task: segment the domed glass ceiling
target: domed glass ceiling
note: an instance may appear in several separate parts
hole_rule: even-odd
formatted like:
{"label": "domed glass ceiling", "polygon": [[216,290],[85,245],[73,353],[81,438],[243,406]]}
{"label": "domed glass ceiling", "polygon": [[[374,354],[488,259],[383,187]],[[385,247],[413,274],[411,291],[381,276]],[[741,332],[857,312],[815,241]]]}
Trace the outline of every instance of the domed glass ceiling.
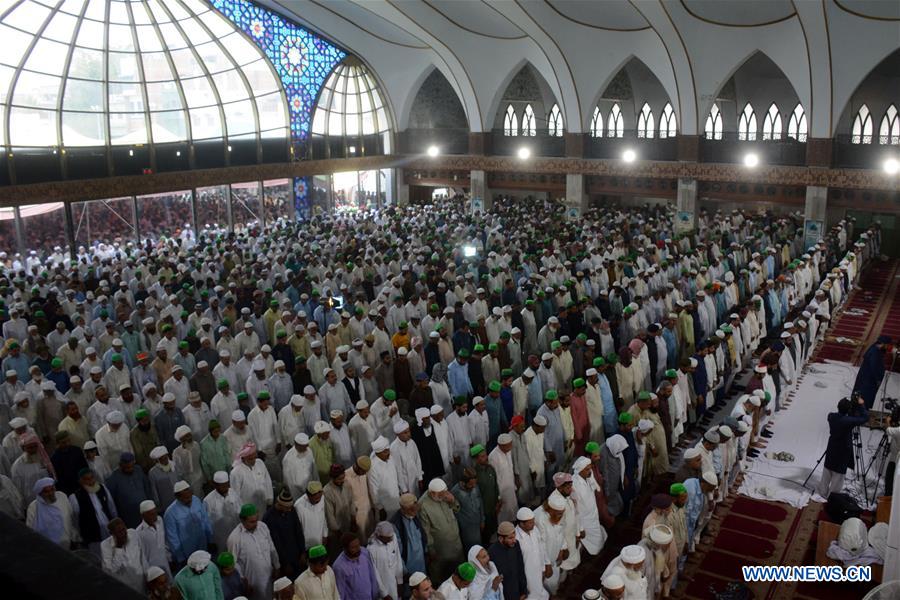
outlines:
{"label": "domed glass ceiling", "polygon": [[84,146],[130,145],[228,138],[286,138],[288,122],[282,85],[261,50],[223,16],[200,0],[0,0],[0,144],[11,147]]}

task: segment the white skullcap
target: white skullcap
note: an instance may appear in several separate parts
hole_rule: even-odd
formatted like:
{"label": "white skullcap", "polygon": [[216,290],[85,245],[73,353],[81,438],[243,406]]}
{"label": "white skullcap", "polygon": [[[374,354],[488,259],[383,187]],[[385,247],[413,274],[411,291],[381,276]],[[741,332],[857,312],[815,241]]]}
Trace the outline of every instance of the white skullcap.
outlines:
{"label": "white skullcap", "polygon": [[547,419],[542,415],[536,415],[533,420],[533,424],[544,427],[547,425]]}
{"label": "white skullcap", "polygon": [[220,358],[230,358],[230,351],[226,349],[222,349],[219,353]]}
{"label": "white skullcap", "polygon": [[123,413],[115,409],[106,415],[106,419],[107,423],[112,424],[122,424],[124,421],[124,417]]}
{"label": "white skullcap", "polygon": [[620,558],[623,563],[632,564],[636,564],[645,560],[646,554],[644,548],[638,545],[628,545],[623,548],[620,554]]}
{"label": "white skullcap", "polygon": [[303,404],[304,399],[302,395],[297,394],[293,394],[290,400],[290,404],[297,407],[301,407]]}
{"label": "white skullcap", "polygon": [[336,410],[331,410],[329,414],[330,419],[335,419],[343,416],[343,411],[342,411],[338,409],[334,409]]}
{"label": "white skullcap", "polygon": [[837,540],[840,547],[853,556],[861,555],[868,547],[868,538],[866,524],[858,518],[853,517],[844,521],[841,525]]}
{"label": "white skullcap", "polygon": [[585,468],[591,465],[591,460],[584,456],[579,456],[575,461],[572,468],[572,472],[577,474]]}
{"label": "white skullcap", "polygon": [[757,365],[753,370],[757,373],[763,373],[763,374],[767,373],[767,367],[764,365]]}
{"label": "white skullcap", "polygon": [[748,397],[748,399],[754,407],[758,407],[761,406],[761,399],[757,396],[753,395]]}
{"label": "white skullcap", "polygon": [[611,590],[616,590],[624,588],[624,581],[619,574],[610,572],[602,578],[601,585],[604,589]]}
{"label": "white skullcap", "polygon": [[526,521],[534,519],[534,513],[530,508],[526,507],[522,507],[517,510],[516,516],[516,520],[521,522],[522,521]]}
{"label": "white skullcap", "polygon": [[415,588],[420,584],[428,578],[424,573],[417,571],[409,576],[408,583],[410,588]]}
{"label": "white skullcap", "polygon": [[530,368],[526,368],[524,372],[523,371],[523,376],[531,378],[535,378],[535,372]]}
{"label": "white skullcap", "polygon": [[310,440],[308,435],[304,432],[300,432],[295,435],[294,439],[294,443],[300,445],[308,445]]}
{"label": "white skullcap", "polygon": [[189,426],[183,425],[177,428],[175,432],[174,436],[177,441],[182,441],[185,435],[191,434],[191,430]]}
{"label": "white skullcap", "polygon": [[430,412],[432,416],[443,413],[443,409],[440,405],[436,404],[431,407]]}
{"label": "white skullcap", "polygon": [[638,428],[643,434],[653,429],[654,423],[648,419],[640,419],[638,423]]}
{"label": "white skullcap", "polygon": [[589,368],[585,373],[587,377],[599,375],[596,369],[594,368]]}
{"label": "white skullcap", "polygon": [[157,446],[150,451],[149,456],[152,460],[157,460],[163,456],[168,454],[167,448],[164,446]]}
{"label": "white skullcap", "polygon": [[[83,450],[87,451],[92,450],[96,450],[98,449],[97,445],[94,441],[90,440],[84,443]],[[12,420],[10,423],[11,427],[12,425]]]}
{"label": "white skullcap", "polygon": [[398,357],[399,356],[404,356],[408,354],[408,351],[406,347],[402,346],[397,350]]}
{"label": "white skullcap", "polygon": [[152,500],[145,500],[140,502],[139,509],[140,515],[148,511],[156,508],[156,503]]}
{"label": "white skullcap", "polygon": [[316,390],[314,386],[310,385],[306,385],[304,388],[303,393],[304,395],[315,394],[316,394]]}
{"label": "white skullcap", "polygon": [[231,417],[232,421],[234,421],[241,422],[246,421],[246,417],[242,410],[236,410],[234,412],[233,410]]}
{"label": "white skullcap", "polygon": [[223,471],[217,471],[214,475],[213,479],[214,483],[219,484],[229,483],[229,477],[227,472]]}
{"label": "white skullcap", "polygon": [[728,426],[727,425],[723,425],[718,428],[718,430],[719,434],[730,438],[734,436],[733,430]]}
{"label": "white skullcap", "polygon": [[685,459],[692,459],[700,456],[701,452],[699,448],[695,446],[689,448],[684,451],[683,455]]}
{"label": "white skullcap", "polygon": [[160,340],[157,344],[156,346],[156,350],[158,351],[162,350],[166,350],[167,348],[166,344],[164,340]]}
{"label": "white skullcap", "polygon": [[664,545],[670,543],[673,538],[673,534],[672,530],[669,526],[661,524],[657,524],[650,529],[649,536],[651,541],[659,545]]}
{"label": "white skullcap", "polygon": [[330,424],[324,421],[319,420],[315,423],[314,428],[314,433],[319,434],[330,432],[332,428]]}
{"label": "white skullcap", "polygon": [[183,491],[190,489],[190,485],[184,480],[179,480],[174,484],[173,489],[173,493],[177,494]]}
{"label": "white skullcap", "polygon": [[187,566],[196,570],[201,570],[206,568],[209,564],[212,556],[207,552],[203,550],[197,550],[191,554],[187,560]]}
{"label": "white skullcap", "polygon": [[273,589],[275,593],[279,592],[287,588],[292,584],[291,580],[286,577],[281,577],[275,581],[273,585]]}
{"label": "white skullcap", "polygon": [[254,360],[251,365],[252,370],[254,371],[258,371],[265,370],[266,365],[264,361],[262,360]]}
{"label": "white skullcap", "polygon": [[439,493],[447,490],[447,484],[440,478],[434,478],[429,482],[428,487],[429,492]]}
{"label": "white skullcap", "polygon": [[400,419],[393,424],[393,430],[395,434],[399,434],[409,429],[409,425],[404,419]]}
{"label": "white skullcap", "polygon": [[9,425],[11,429],[15,430],[28,425],[28,421],[24,418],[20,417],[15,417],[9,421]]}
{"label": "white skullcap", "polygon": [[566,506],[565,498],[556,490],[548,497],[548,505],[555,510],[564,510]]}
{"label": "white skullcap", "polygon": [[712,485],[718,485],[718,480],[717,476],[715,472],[711,470],[703,471],[702,477],[706,482]]}
{"label": "white skullcap", "polygon": [[53,381],[49,380],[45,380],[41,383],[40,387],[42,391],[51,391],[55,390],[55,384]]}
{"label": "white skullcap", "polygon": [[550,352],[546,352],[542,354],[541,359],[542,361],[551,360],[553,359],[553,354],[549,353]]}
{"label": "white skullcap", "polygon": [[414,415],[420,426],[424,419],[430,417],[430,410],[424,407],[420,407],[414,410]]}
{"label": "white skullcap", "polygon": [[369,403],[364,400],[359,400],[355,405],[355,407],[357,411],[369,408]]}
{"label": "white skullcap", "polygon": [[5,372],[5,377],[8,377],[6,378],[17,376],[17,371],[13,370],[15,369],[10,369]]}
{"label": "white skullcap", "polygon": [[502,445],[511,444],[513,440],[509,433],[503,433],[498,436],[497,441],[498,445]]}
{"label": "white skullcap", "polygon": [[373,452],[378,453],[383,451],[389,448],[389,441],[381,435],[372,442],[372,448]]}

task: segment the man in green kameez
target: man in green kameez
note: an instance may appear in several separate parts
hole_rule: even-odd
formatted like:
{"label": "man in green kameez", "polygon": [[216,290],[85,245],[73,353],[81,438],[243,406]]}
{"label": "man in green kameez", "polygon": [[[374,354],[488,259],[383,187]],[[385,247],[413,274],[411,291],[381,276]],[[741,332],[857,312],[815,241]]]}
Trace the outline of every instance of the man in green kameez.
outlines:
{"label": "man in green kameez", "polygon": [[474,466],[479,489],[482,499],[484,510],[485,525],[482,534],[482,545],[487,546],[490,538],[497,528],[497,515],[501,507],[500,495],[496,472],[488,461],[488,455],[483,445],[477,444],[470,449],[470,455],[475,462]]}
{"label": "man in green kameez", "polygon": [[209,433],[200,443],[200,461],[204,476],[205,482],[211,482],[215,473],[219,471],[229,472],[231,468],[232,458],[230,452],[230,448],[227,441],[221,434],[221,426],[216,419],[212,419],[209,423],[208,428]]}
{"label": "man in green kameez", "polygon": [[223,596],[220,573],[217,568],[208,568],[212,556],[207,552],[199,549],[189,556],[186,566],[179,571],[175,577],[174,581],[184,600],[221,600]]}
{"label": "man in green kameez", "polygon": [[460,506],[453,494],[449,491],[445,482],[439,478],[433,478],[429,484],[426,492],[419,501],[419,519],[425,531],[428,545],[427,550],[430,557],[429,574],[434,581],[444,581],[463,558],[463,552],[458,523],[455,515],[460,510]]}

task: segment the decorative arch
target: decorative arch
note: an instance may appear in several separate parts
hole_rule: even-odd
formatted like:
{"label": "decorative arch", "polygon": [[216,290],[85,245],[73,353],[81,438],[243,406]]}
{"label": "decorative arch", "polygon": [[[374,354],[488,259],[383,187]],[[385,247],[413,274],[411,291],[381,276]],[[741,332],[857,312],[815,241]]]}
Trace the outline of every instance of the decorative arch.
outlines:
{"label": "decorative arch", "polygon": [[411,88],[412,92],[407,97],[398,117],[398,129],[415,128],[433,128],[463,128],[471,130],[466,108],[452,82],[439,67],[430,63],[419,75]]}
{"label": "decorative arch", "polygon": [[559,103],[559,99],[551,85],[537,68],[528,59],[522,59],[508,74],[497,89],[488,115],[493,115],[490,129],[499,129],[503,126],[506,116],[508,105],[512,104],[519,119],[520,135],[525,135],[525,112],[527,105],[531,105],[534,117],[535,131],[546,130],[547,126],[545,120],[552,106]]}
{"label": "decorative arch", "polygon": [[[668,105],[674,118],[673,102],[665,87],[653,71],[637,55],[631,54],[625,58],[609,76],[594,96],[589,114],[590,118],[584,125],[585,129],[593,135],[596,111],[598,107],[604,118],[603,127],[607,136],[609,135],[609,114],[614,103],[618,102],[621,115],[624,120],[625,129],[632,132],[628,135],[640,135],[638,125],[645,103],[649,108],[649,118],[656,124],[655,112],[663,110],[664,106]],[[654,137],[656,134],[655,127],[651,127]]]}

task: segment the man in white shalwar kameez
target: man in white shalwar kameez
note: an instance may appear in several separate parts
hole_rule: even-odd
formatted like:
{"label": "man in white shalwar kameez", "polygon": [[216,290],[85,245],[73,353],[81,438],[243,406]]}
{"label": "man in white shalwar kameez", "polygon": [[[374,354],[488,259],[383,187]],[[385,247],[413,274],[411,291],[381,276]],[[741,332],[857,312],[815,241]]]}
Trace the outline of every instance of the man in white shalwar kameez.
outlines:
{"label": "man in white shalwar kameez", "polygon": [[411,493],[417,496],[421,493],[420,485],[423,475],[421,460],[416,444],[412,439],[409,424],[402,420],[395,423],[393,429],[397,438],[390,444],[390,454],[397,472],[397,479],[401,495],[405,493]]}
{"label": "man in white shalwar kameez", "polygon": [[403,580],[403,563],[400,549],[397,542],[393,526],[388,521],[381,521],[368,541],[367,549],[373,565],[379,589],[379,597],[384,598],[388,597],[399,600],[400,596],[398,590]]}
{"label": "man in white shalwar kameez", "polygon": [[512,439],[509,433],[503,433],[498,436],[498,444],[490,453],[488,459],[490,464],[496,472],[498,486],[502,503],[500,511],[497,516],[498,522],[513,521],[516,515],[517,503],[515,475],[512,460]]}
{"label": "man in white shalwar kameez", "polygon": [[272,596],[273,575],[280,567],[279,558],[267,525],[259,519],[256,507],[252,504],[246,504],[241,508],[240,517],[241,522],[228,537],[227,546],[228,550],[235,558],[235,563],[250,588],[248,600],[270,600]]}
{"label": "man in white shalwar kameez", "polygon": [[290,491],[292,496],[298,498],[305,492],[308,481],[318,481],[318,474],[315,464],[313,453],[309,449],[309,438],[306,433],[300,432],[294,436],[292,447],[287,452],[282,460],[282,472],[284,483]]}
{"label": "man in white shalwar kameez", "polygon": [[516,539],[522,553],[528,590],[527,600],[549,600],[549,594],[543,584],[544,578],[552,573],[552,564],[547,554],[547,548],[540,529],[536,526],[534,513],[528,507],[522,507],[517,511],[516,516],[518,523],[516,530]]}
{"label": "man in white shalwar kameez", "polygon": [[600,523],[595,493],[599,487],[593,475],[593,467],[590,458],[582,456],[575,460],[573,467],[573,493],[578,509],[579,524],[586,536],[580,541],[589,554],[596,555],[602,549],[607,537],[607,533],[605,529]]}
{"label": "man in white shalwar kameez", "polygon": [[566,573],[569,569],[563,567],[569,557],[579,552],[577,542],[577,535],[566,518],[567,502],[560,494],[552,493],[542,506],[534,511],[536,528],[540,531],[547,558],[551,565],[551,575],[544,579],[544,588],[551,594],[555,594],[565,577]]}
{"label": "man in white shalwar kameez", "polygon": [[210,521],[214,542],[219,549],[227,548],[228,537],[239,523],[239,516],[241,505],[241,501],[238,495],[230,486],[228,475],[225,471],[217,471],[213,477],[214,489],[207,494],[203,500]]}
{"label": "man in white shalwar kameez", "polygon": [[237,454],[230,476],[231,484],[243,504],[251,503],[257,507],[257,511],[264,511],[273,501],[273,488],[270,476],[263,462],[257,459],[256,447],[252,442],[248,442]]}
{"label": "man in white shalwar kameez", "polygon": [[306,492],[294,504],[294,509],[303,527],[306,549],[317,545],[325,544],[328,533],[323,490],[321,483],[317,481],[310,481],[307,485]]}
{"label": "man in white shalwar kameez", "polygon": [[643,573],[643,563],[647,559],[645,550],[642,546],[634,545],[624,546],[619,556],[612,560],[603,573],[603,578],[613,574],[619,575],[625,584],[624,600],[651,600],[648,590],[648,582]]}
{"label": "man in white shalwar kameez", "polygon": [[400,508],[399,499],[400,493],[397,472],[388,441],[383,436],[379,436],[372,445],[371,467],[368,473],[368,484],[376,515],[381,520],[390,520]]}

